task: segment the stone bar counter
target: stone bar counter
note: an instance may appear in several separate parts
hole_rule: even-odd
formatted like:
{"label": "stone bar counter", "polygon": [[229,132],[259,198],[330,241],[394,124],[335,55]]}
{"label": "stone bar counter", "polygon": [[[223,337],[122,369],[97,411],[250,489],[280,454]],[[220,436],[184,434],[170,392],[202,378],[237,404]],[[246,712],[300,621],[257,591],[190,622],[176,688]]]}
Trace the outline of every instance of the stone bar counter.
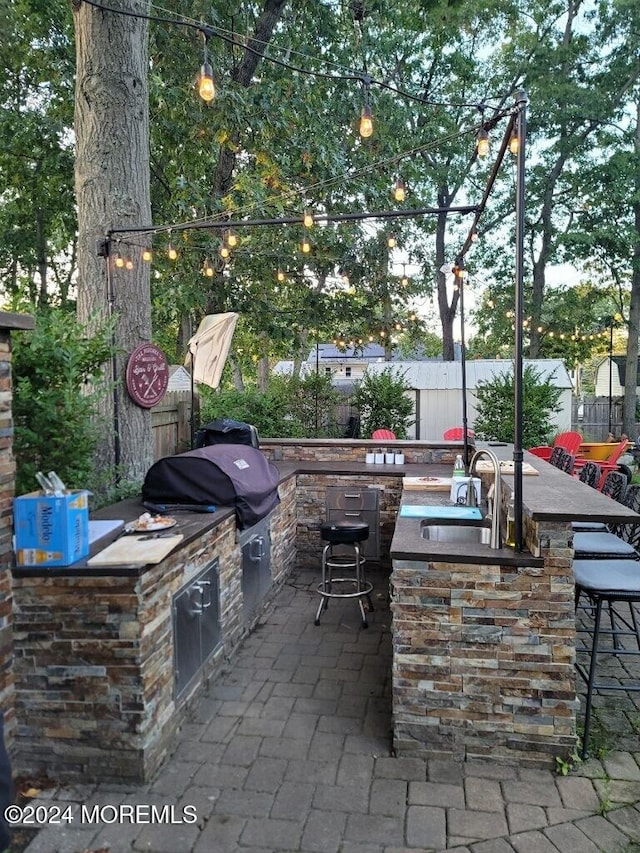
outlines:
{"label": "stone bar counter", "polygon": [[[576,745],[576,714],[579,707],[575,676],[575,626],[571,520],[640,521],[639,516],[574,478],[525,452],[525,459],[539,474],[523,476],[523,525],[525,548],[520,554],[507,547],[492,551],[489,545],[432,541],[421,537],[420,519],[398,517],[392,544],[393,727],[395,749],[398,755],[455,756],[461,760],[480,755],[507,762],[550,763],[556,755],[566,758]],[[404,491],[402,505],[437,503],[432,494]],[[502,532],[507,501],[513,490],[513,476],[502,474]],[[492,448],[502,460],[512,461],[512,446]],[[491,478],[482,474],[485,490]]]}

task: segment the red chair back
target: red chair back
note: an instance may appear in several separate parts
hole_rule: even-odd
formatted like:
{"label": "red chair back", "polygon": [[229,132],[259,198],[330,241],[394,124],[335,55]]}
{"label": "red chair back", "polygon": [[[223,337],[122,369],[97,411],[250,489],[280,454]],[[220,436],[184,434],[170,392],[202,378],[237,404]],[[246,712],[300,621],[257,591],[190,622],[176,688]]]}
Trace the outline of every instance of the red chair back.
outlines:
{"label": "red chair back", "polygon": [[561,447],[571,454],[575,456],[583,439],[581,434],[579,432],[571,431],[566,431],[556,436],[553,443],[553,447]]}
{"label": "red chair back", "polygon": [[389,429],[384,428],[380,428],[375,430],[370,437],[374,440],[396,440],[396,434]]}
{"label": "red chair back", "polygon": [[[463,440],[464,432],[462,427],[448,428],[443,434],[443,440]],[[475,437],[475,432],[467,427],[467,437],[471,438]]]}

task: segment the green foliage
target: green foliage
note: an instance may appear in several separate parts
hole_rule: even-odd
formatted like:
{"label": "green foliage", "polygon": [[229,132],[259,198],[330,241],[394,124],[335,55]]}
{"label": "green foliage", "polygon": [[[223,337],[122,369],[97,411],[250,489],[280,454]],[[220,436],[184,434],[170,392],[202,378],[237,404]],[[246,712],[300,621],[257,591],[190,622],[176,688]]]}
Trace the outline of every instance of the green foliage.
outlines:
{"label": "green foliage", "polygon": [[16,459],[16,495],[36,489],[35,471],[55,470],[70,488],[91,487],[94,473],[93,455],[96,444],[96,430],[93,419],[95,402],[105,387],[91,388],[91,382],[100,376],[102,366],[110,356],[110,333],[107,327],[91,339],[84,337],[82,329],[69,314],[59,310],[38,313],[35,331],[15,333],[13,337],[13,376],[14,452]]}
{"label": "green foliage", "polygon": [[[510,442],[514,442],[514,374],[512,370],[496,375],[490,380],[478,383],[476,394],[478,399],[477,412],[474,428],[477,434],[482,434],[489,439]],[[559,411],[561,391],[552,384],[550,376],[543,380],[541,374],[531,365],[526,365],[523,370],[523,447],[531,447],[547,443],[556,430],[551,420],[551,415]]]}
{"label": "green foliage", "polygon": [[212,393],[202,388],[201,420],[203,424],[214,419],[226,417],[253,424],[261,437],[278,438],[335,437],[342,428],[337,425],[336,409],[343,397],[332,387],[329,377],[313,375],[302,380],[286,377],[274,377],[270,382],[267,392],[263,393],[254,388],[240,392],[230,390]]}
{"label": "green foliage", "polygon": [[402,374],[390,367],[377,374],[366,373],[356,389],[355,396],[361,419],[361,433],[363,437],[369,437],[373,431],[379,428],[390,428],[399,439],[405,439],[413,410],[413,403],[405,394],[410,388]]}

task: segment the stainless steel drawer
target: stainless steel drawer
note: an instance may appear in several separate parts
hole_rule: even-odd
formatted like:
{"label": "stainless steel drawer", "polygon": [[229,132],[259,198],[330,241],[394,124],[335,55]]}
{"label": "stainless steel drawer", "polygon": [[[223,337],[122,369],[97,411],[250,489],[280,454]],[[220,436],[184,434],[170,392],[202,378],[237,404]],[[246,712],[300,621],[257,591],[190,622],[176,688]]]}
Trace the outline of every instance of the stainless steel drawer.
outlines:
{"label": "stainless steel drawer", "polygon": [[378,510],[379,504],[379,493],[377,489],[357,488],[349,488],[330,486],[327,490],[326,502],[327,510],[338,509],[351,511],[368,510]]}

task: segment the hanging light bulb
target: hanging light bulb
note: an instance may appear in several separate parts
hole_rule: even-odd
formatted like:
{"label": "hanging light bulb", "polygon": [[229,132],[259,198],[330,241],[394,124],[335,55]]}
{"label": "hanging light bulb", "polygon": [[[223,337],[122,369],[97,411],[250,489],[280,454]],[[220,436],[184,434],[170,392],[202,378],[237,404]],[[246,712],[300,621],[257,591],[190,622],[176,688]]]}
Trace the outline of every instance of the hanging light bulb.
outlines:
{"label": "hanging light bulb", "polygon": [[302,253],[307,254],[311,253],[311,245],[309,241],[308,236],[305,234],[302,239],[301,248]]}
{"label": "hanging light bulb", "polygon": [[409,282],[409,280],[406,274],[406,267],[404,263],[403,264],[403,272],[401,280],[401,286],[406,287],[408,286]]}
{"label": "hanging light bulb", "polygon": [[118,253],[115,257],[114,263],[115,267],[120,269],[124,268],[125,262],[122,256]]}
{"label": "hanging light bulb", "polygon": [[371,109],[368,105],[364,105],[362,110],[360,119],[359,130],[360,136],[363,138],[368,138],[372,136],[373,132],[373,125]]}
{"label": "hanging light bulb", "polygon": [[388,235],[387,241],[387,245],[390,249],[395,247],[397,242],[395,234],[392,233]]}
{"label": "hanging light bulb", "polygon": [[313,216],[309,210],[304,210],[303,223],[306,228],[310,228],[313,226],[314,222]]}
{"label": "hanging light bulb", "polygon": [[517,155],[519,150],[519,137],[516,131],[514,130],[510,138],[509,145],[509,150],[513,155]]}
{"label": "hanging light bulb", "polygon": [[276,273],[276,277],[277,281],[282,282],[285,280],[285,273],[279,266]]}
{"label": "hanging light bulb", "polygon": [[174,261],[177,259],[178,255],[177,251],[172,244],[169,244],[168,248],[167,249],[167,255],[170,260]]}
{"label": "hanging light bulb", "polygon": [[364,90],[364,102],[360,118],[359,133],[362,138],[368,138],[372,136],[373,132],[373,124],[369,98],[371,80],[369,76],[365,75],[362,79]]}
{"label": "hanging light bulb", "polygon": [[203,32],[204,44],[204,52],[203,63],[201,66],[198,84],[198,92],[201,98],[208,104],[215,98],[215,88],[212,68],[208,60],[207,47],[207,34]]}
{"label": "hanging light bulb", "polygon": [[405,200],[406,196],[406,187],[404,182],[402,178],[398,177],[395,184],[393,192],[394,197],[396,201],[401,202]]}
{"label": "hanging light bulb", "polygon": [[228,247],[235,248],[238,244],[238,237],[236,233],[231,230],[226,230],[224,240]]}
{"label": "hanging light bulb", "polygon": [[145,248],[142,252],[142,260],[146,262],[150,262],[151,261],[153,256],[152,253],[151,249],[147,248]]}
{"label": "hanging light bulb", "polygon": [[221,246],[219,251],[220,257],[226,260],[230,257],[231,253],[229,247],[223,244]]}
{"label": "hanging light bulb", "polygon": [[125,261],[125,269],[129,271],[133,270],[134,265],[132,259],[128,257]]}
{"label": "hanging light bulb", "polygon": [[484,157],[488,155],[490,148],[489,135],[486,129],[483,126],[479,131],[477,135],[477,152],[479,157]]}
{"label": "hanging light bulb", "polygon": [[471,232],[470,237],[471,241],[473,242],[477,242],[479,238],[478,230],[474,227]]}
{"label": "hanging light bulb", "polygon": [[206,258],[203,267],[203,275],[210,278],[214,276],[215,271],[209,259],[210,258]]}

